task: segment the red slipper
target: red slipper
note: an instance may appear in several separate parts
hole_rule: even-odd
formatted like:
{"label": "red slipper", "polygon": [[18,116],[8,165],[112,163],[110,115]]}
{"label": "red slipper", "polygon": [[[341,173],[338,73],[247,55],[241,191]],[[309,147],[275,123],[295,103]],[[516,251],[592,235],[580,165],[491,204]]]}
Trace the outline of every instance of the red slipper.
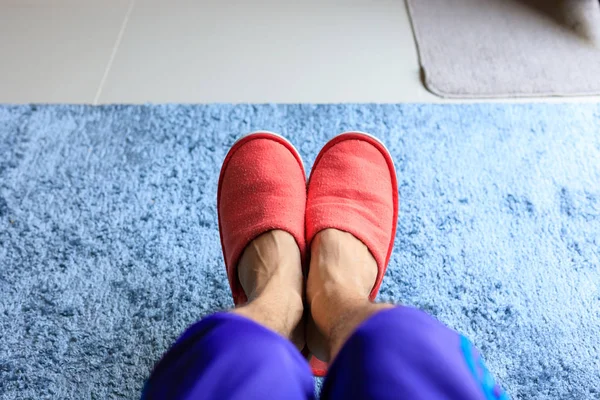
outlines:
{"label": "red slipper", "polygon": [[224,160],[220,175],[218,187],[217,209],[222,248],[230,285],[235,305],[247,303],[247,297],[240,284],[237,272],[237,264],[244,250],[250,242],[263,233],[276,229],[283,230],[291,234],[296,239],[303,261],[305,253],[305,235],[306,177],[301,157],[292,144],[282,137],[270,132],[255,132],[240,139],[232,146]]}
{"label": "red slipper", "polygon": [[[398,194],[396,173],[391,156],[385,146],[377,139],[367,134],[358,132],[347,132],[335,137],[324,146],[317,157],[309,177],[306,216],[306,242],[308,247],[317,233],[328,228],[333,228],[350,233],[366,245],[376,261],[378,268],[377,278],[369,297],[373,302],[378,292],[392,252],[395,237],[398,213]],[[314,375],[321,376],[326,372],[326,364],[313,357],[311,363]]]}

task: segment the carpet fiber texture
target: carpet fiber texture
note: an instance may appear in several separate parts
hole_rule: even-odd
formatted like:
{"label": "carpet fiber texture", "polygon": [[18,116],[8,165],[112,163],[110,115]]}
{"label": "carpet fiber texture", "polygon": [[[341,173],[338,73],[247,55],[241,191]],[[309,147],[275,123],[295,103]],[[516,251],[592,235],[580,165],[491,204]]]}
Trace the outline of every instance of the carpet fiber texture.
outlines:
{"label": "carpet fiber texture", "polygon": [[586,95],[600,95],[600,2],[594,0],[407,0],[418,48],[425,84],[430,91],[443,97],[463,98]]}
{"label": "carpet fiber texture", "polygon": [[515,399],[600,399],[600,105],[476,105],[312,105],[0,106],[0,399],[81,399],[136,398],[154,363],[185,328],[200,317],[232,306],[219,241],[215,200],[220,165],[229,147],[240,135],[261,128],[282,133],[294,142],[309,167],[323,144],[334,135],[350,128],[370,132],[386,142],[397,166],[401,204],[396,244],[378,299],[418,306],[472,339],[485,356],[491,371]]}

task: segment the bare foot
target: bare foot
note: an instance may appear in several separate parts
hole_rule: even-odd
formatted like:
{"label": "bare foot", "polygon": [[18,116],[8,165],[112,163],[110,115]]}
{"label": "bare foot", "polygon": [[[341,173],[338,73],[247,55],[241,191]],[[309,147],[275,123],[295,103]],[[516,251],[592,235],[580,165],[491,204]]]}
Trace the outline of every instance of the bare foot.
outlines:
{"label": "bare foot", "polygon": [[301,262],[300,251],[294,238],[289,233],[279,230],[273,230],[260,235],[247,246],[238,264],[238,276],[242,287],[248,298],[247,304],[237,308],[233,312],[251,319],[273,330],[292,341],[297,348],[302,350],[305,343],[304,333],[305,329],[303,317],[304,311],[303,301],[304,285]]}
{"label": "bare foot", "polygon": [[337,353],[347,338],[364,319],[381,309],[391,307],[387,305],[375,305],[369,301],[369,295],[375,283],[377,275],[377,264],[367,247],[352,234],[334,229],[328,229],[317,233],[311,245],[311,260],[307,285],[307,299],[311,312],[307,322],[307,344],[312,353],[324,361],[330,361]]}

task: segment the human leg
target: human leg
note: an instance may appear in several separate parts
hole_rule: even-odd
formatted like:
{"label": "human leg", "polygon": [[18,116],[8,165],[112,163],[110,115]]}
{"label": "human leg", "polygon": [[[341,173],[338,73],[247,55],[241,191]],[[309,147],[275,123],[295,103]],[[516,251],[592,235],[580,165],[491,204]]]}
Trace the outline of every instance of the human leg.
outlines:
{"label": "human leg", "polygon": [[[375,299],[393,248],[398,210],[398,195],[396,174],[390,154],[381,142],[369,135],[358,132],[348,132],[335,137],[326,144],[317,157],[310,176],[307,193],[306,221],[307,243],[311,245],[311,263],[308,275],[307,296],[312,316],[308,318],[308,347],[315,356],[323,361],[328,361],[346,339],[347,332],[351,332],[361,320],[361,316],[367,316],[384,306],[374,306],[369,300]],[[327,315],[327,307],[314,306],[322,300],[323,304],[340,299],[355,306],[352,311],[361,311],[343,315],[334,326],[330,326],[332,321]],[[362,268],[355,271],[343,269],[354,263],[372,265],[372,268]],[[312,359],[311,363],[316,374],[322,374],[323,368]],[[341,305],[331,304],[329,309],[343,311]],[[336,264],[343,268],[319,268]],[[320,321],[326,325],[317,326],[314,321]],[[359,244],[346,246],[347,241]],[[328,335],[328,340],[323,340],[323,334]]]}
{"label": "human leg", "polygon": [[377,264],[365,245],[349,233],[333,229],[327,229],[318,233],[314,238],[311,245],[311,261],[307,284],[307,299],[311,316],[309,323],[307,340],[310,350],[320,359],[327,362],[333,360],[347,339],[362,322],[375,313],[394,306],[387,304],[377,304],[370,301],[369,296],[377,274]]}
{"label": "human leg", "polygon": [[193,326],[182,336],[156,367],[147,384],[144,393],[145,398],[193,399],[235,399],[274,398],[307,399],[313,396],[313,383],[309,368],[298,349],[304,346],[302,259],[304,254],[304,219],[306,195],[306,181],[301,159],[292,145],[279,136],[266,132],[260,132],[245,137],[234,144],[225,158],[219,181],[217,205],[223,254],[236,309],[229,313],[220,313],[204,319]]}
{"label": "human leg", "polygon": [[507,395],[494,381],[478,352],[468,340],[425,313],[414,308],[372,303],[368,298],[369,289],[373,284],[376,273],[376,263],[362,243],[347,233],[328,229],[318,234],[313,241],[311,248],[312,254],[307,291],[313,324],[309,331],[308,343],[311,349],[320,349],[320,356],[332,361],[322,392],[322,399],[425,399],[430,400],[453,399],[475,400],[508,399]]}
{"label": "human leg", "polygon": [[240,282],[249,299],[248,303],[229,312],[211,315],[190,327],[167,353],[156,367],[147,383],[142,397],[148,399],[262,399],[267,398],[312,399],[314,395],[313,380],[307,363],[298,350],[304,343],[303,306],[302,302],[303,280],[300,265],[300,253],[291,235],[281,231],[270,231],[260,236],[249,244],[241,258],[238,268]]}
{"label": "human leg", "polygon": [[304,311],[304,278],[302,272],[300,252],[293,237],[285,231],[275,230],[263,234],[249,244],[240,260],[238,267],[238,276],[242,287],[248,298],[248,303],[233,310],[232,312],[252,320],[268,328],[291,341],[299,350],[303,349],[305,342],[304,334],[305,330],[303,317]]}
{"label": "human leg", "polygon": [[308,348],[323,361],[333,361],[322,394],[324,398],[391,399],[500,399],[506,396],[494,382],[477,352],[467,340],[426,314],[412,308],[373,303],[388,263],[394,241],[398,204],[396,176],[390,154],[380,142],[368,135],[355,132],[333,138],[318,155],[308,185],[306,221],[308,242],[312,251],[307,286],[307,299],[310,309],[307,334]]}

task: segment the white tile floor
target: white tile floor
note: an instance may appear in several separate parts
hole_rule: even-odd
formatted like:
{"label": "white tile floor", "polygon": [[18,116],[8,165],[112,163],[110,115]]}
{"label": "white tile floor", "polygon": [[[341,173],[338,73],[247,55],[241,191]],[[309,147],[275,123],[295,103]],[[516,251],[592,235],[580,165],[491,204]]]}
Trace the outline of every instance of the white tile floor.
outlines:
{"label": "white tile floor", "polygon": [[0,0],[0,103],[57,102],[75,103],[250,102],[427,102],[442,100],[428,92],[420,82],[417,53],[404,0],[60,0]]}
{"label": "white tile floor", "polygon": [[53,0],[0,0],[0,103],[42,102],[105,103],[186,102],[391,102],[436,100],[420,84],[416,49],[403,0],[174,0]]}

